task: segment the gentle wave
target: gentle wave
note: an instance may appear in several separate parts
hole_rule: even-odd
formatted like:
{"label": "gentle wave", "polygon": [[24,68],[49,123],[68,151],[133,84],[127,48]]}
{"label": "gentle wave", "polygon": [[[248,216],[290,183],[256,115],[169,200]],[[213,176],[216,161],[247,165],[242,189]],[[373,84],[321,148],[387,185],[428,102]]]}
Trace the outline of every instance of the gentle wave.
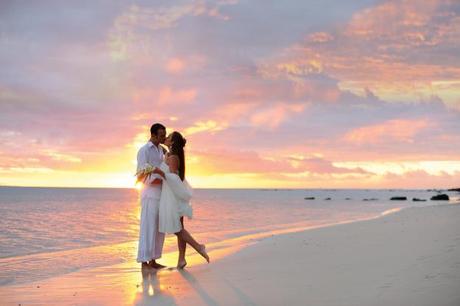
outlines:
{"label": "gentle wave", "polygon": [[[136,192],[132,190],[114,189],[4,188],[0,186],[0,214],[3,218],[0,227],[0,286],[22,283],[95,267],[135,260],[140,209]],[[377,217],[409,207],[436,204],[431,201],[414,203],[410,201],[400,202],[389,201],[391,196],[403,196],[429,199],[433,192],[422,190],[238,190],[202,190],[196,190],[193,204],[195,219],[186,221],[186,227],[195,237],[223,256],[227,253],[270,235]],[[173,253],[176,249],[175,236],[166,239],[164,253]],[[452,201],[458,201],[458,193],[451,193]],[[304,200],[312,196],[316,200]],[[364,199],[377,199],[368,202]]]}

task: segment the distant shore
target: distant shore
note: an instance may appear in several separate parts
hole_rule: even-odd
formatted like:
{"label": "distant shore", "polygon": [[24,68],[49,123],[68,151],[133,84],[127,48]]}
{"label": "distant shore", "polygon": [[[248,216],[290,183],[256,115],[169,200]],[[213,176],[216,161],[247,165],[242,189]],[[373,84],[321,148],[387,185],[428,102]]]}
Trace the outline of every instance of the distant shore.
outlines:
{"label": "distant shore", "polygon": [[[234,187],[228,188],[202,187],[194,187],[194,189],[206,189],[229,190],[255,190],[266,191],[289,190],[328,190],[332,191],[339,190],[418,190],[422,191],[445,192],[452,191],[456,192],[460,192],[460,188],[449,187],[437,188],[396,188],[392,187],[384,188],[364,188],[360,187],[352,188],[329,188],[299,187],[284,187],[279,188],[251,187]],[[28,186],[6,185],[0,185],[0,188],[47,188],[82,189],[131,189],[136,190],[135,186],[95,186],[97,187],[91,186]]]}

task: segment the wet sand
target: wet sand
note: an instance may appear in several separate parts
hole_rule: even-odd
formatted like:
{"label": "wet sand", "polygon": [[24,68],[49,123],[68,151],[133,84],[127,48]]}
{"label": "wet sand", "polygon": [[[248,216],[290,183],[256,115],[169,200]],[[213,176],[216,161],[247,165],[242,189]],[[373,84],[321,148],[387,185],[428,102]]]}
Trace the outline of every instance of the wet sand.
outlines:
{"label": "wet sand", "polygon": [[[144,269],[134,262],[79,271],[61,276],[26,284],[0,287],[0,305],[244,305],[397,305],[460,306],[460,205],[450,205],[432,207],[410,208],[375,219],[259,238],[247,247],[229,250],[225,248],[209,252],[214,262],[207,264],[195,254],[188,257],[190,265],[186,270],[167,269],[159,271]],[[174,265],[177,254],[168,254],[162,261],[169,265]]]}

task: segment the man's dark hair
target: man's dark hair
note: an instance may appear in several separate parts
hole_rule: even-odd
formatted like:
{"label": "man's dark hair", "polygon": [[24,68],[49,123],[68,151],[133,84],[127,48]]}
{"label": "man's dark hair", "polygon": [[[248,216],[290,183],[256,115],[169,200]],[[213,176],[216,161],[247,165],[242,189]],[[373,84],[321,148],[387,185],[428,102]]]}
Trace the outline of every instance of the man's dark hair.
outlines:
{"label": "man's dark hair", "polygon": [[159,123],[156,123],[152,125],[150,129],[151,135],[155,135],[156,136],[158,135],[158,131],[162,129],[165,130],[166,130],[166,127],[163,125]]}

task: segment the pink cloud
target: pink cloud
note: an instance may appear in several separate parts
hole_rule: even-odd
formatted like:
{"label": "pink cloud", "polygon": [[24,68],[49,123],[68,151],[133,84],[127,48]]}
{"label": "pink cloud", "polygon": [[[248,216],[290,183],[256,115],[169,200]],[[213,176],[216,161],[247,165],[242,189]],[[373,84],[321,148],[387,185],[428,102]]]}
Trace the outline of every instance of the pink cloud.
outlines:
{"label": "pink cloud", "polygon": [[417,170],[415,171],[410,171],[403,174],[399,174],[389,173],[382,178],[379,182],[379,186],[384,187],[395,187],[404,186],[407,188],[454,188],[456,182],[460,182],[460,171],[453,174],[443,173],[436,175],[430,174],[423,170]]}
{"label": "pink cloud", "polygon": [[359,168],[348,168],[336,167],[329,161],[322,158],[296,158],[279,154],[274,157],[264,157],[256,152],[243,150],[227,149],[209,150],[204,151],[198,150],[192,150],[189,152],[191,160],[189,166],[194,172],[212,174],[239,173],[265,173],[292,174],[304,172],[321,175],[328,174],[354,174],[365,175],[369,173]]}
{"label": "pink cloud", "polygon": [[173,74],[177,74],[183,71],[185,67],[185,62],[182,60],[178,58],[172,58],[168,60],[165,67],[167,71]]}
{"label": "pink cloud", "polygon": [[192,103],[196,99],[197,95],[197,90],[193,88],[186,89],[174,88],[170,86],[162,86],[164,87],[154,88],[149,87],[143,88],[138,88],[133,91],[132,96],[132,101],[139,107],[136,112],[142,112],[144,107],[148,107],[151,111],[155,108],[160,109],[169,106],[175,106],[187,104]]}
{"label": "pink cloud", "polygon": [[460,80],[460,71],[455,50],[460,48],[460,18],[454,13],[456,2],[448,0],[431,0],[421,5],[417,0],[400,0],[396,1],[383,1],[376,6],[365,9],[354,14],[348,23],[329,31],[316,32],[309,35],[304,42],[296,43],[278,55],[266,59],[262,69],[270,75],[285,74],[287,78],[301,80],[306,76],[323,73],[338,79],[340,87],[362,93],[367,87],[380,96],[391,97],[397,96],[406,99],[412,98],[429,97],[434,94],[440,94],[453,105],[458,98],[453,87],[447,90],[432,84],[438,81],[444,82]]}
{"label": "pink cloud", "polygon": [[371,143],[392,142],[414,142],[413,137],[422,130],[430,126],[429,121],[425,120],[392,119],[382,123],[358,128],[347,133],[344,137],[345,140],[352,143],[361,144]]}
{"label": "pink cloud", "polygon": [[305,104],[281,104],[281,103],[264,110],[259,110],[251,116],[251,123],[259,127],[267,127],[272,129],[277,127],[284,121],[293,114],[303,112],[305,108]]}

